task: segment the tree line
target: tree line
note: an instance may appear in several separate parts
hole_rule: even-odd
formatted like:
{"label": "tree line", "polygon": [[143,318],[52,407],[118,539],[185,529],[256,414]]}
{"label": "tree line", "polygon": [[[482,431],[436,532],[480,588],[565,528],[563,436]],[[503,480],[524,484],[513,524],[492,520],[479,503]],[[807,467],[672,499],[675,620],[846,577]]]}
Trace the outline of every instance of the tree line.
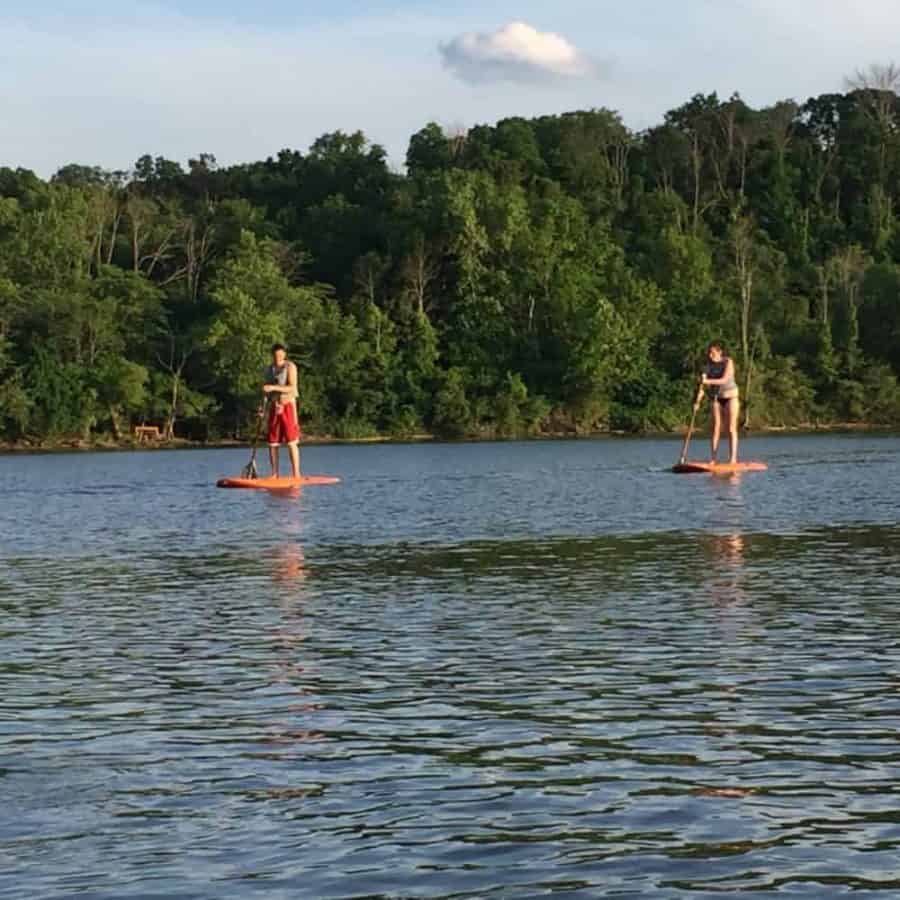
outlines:
{"label": "tree line", "polygon": [[447,436],[669,429],[684,421],[707,341],[722,338],[736,360],[748,426],[900,422],[900,71],[888,65],[858,74],[844,92],[754,110],[738,96],[696,95],[645,132],[631,132],[614,111],[599,109],[529,119],[511,118],[452,134],[431,122],[410,138],[404,174],[391,170],[384,149],[359,134],[324,134],[304,153],[288,149],[267,160],[220,168],[209,154],[181,163],[145,155],[126,173],[68,164],[47,181],[24,169],[0,168],[0,436],[9,442],[123,437],[138,423],[156,423],[167,435],[205,439],[245,433],[258,401],[261,372],[273,341],[286,342],[300,371],[301,414],[306,432],[348,437],[429,432]]}

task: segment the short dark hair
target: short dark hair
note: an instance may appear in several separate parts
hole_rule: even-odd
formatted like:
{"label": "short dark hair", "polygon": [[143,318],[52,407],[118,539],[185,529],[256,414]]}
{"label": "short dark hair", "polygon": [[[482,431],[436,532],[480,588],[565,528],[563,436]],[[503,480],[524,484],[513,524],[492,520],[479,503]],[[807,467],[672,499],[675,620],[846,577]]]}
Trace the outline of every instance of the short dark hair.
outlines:
{"label": "short dark hair", "polygon": [[725,356],[725,348],[722,342],[718,340],[713,340],[708,344],[707,349],[707,355],[714,349],[718,349]]}
{"label": "short dark hair", "polygon": [[272,345],[271,352],[273,354],[279,351],[287,352],[287,348],[281,343],[276,343]]}

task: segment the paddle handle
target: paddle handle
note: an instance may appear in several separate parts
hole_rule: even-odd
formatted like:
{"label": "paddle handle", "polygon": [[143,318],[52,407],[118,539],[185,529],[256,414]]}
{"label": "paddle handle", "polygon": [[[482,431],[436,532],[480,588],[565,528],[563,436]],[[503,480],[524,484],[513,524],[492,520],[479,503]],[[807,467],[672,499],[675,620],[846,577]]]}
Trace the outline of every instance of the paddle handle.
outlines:
{"label": "paddle handle", "polygon": [[693,405],[692,414],[688,431],[683,444],[679,462],[681,464],[685,463],[691,438],[694,428],[696,416],[704,397],[702,379],[698,385],[696,397]]}

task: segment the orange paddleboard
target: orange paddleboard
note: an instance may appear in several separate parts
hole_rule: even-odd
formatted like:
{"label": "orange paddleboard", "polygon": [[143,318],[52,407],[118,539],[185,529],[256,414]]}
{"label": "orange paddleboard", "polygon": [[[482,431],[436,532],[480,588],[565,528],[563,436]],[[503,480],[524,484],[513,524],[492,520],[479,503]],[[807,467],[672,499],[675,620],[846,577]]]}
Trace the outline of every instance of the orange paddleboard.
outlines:
{"label": "orange paddleboard", "polygon": [[744,472],[753,472],[766,471],[768,467],[765,463],[757,461],[738,462],[734,464],[728,463],[715,463],[696,461],[688,461],[672,466],[672,471],[680,474],[701,473],[726,475]]}
{"label": "orange paddleboard", "polygon": [[298,478],[289,477],[231,478],[223,478],[218,481],[215,486],[225,488],[242,488],[262,490],[288,490],[310,485],[325,485],[339,483],[340,479],[336,477],[326,476],[302,476]]}

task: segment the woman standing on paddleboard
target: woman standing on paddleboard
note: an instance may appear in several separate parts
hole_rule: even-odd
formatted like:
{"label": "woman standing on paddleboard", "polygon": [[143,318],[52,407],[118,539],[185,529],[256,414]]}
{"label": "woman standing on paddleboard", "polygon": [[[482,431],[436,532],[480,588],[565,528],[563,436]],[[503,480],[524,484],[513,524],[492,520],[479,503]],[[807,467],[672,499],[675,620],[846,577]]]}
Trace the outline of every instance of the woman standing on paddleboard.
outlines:
{"label": "woman standing on paddleboard", "polygon": [[715,464],[717,458],[723,414],[726,418],[726,426],[728,430],[730,455],[729,462],[734,465],[737,461],[738,443],[738,422],[740,407],[739,390],[737,385],[733,360],[725,355],[723,346],[718,342],[712,342],[707,348],[707,366],[702,378],[702,385],[707,388],[712,409],[711,460]]}

